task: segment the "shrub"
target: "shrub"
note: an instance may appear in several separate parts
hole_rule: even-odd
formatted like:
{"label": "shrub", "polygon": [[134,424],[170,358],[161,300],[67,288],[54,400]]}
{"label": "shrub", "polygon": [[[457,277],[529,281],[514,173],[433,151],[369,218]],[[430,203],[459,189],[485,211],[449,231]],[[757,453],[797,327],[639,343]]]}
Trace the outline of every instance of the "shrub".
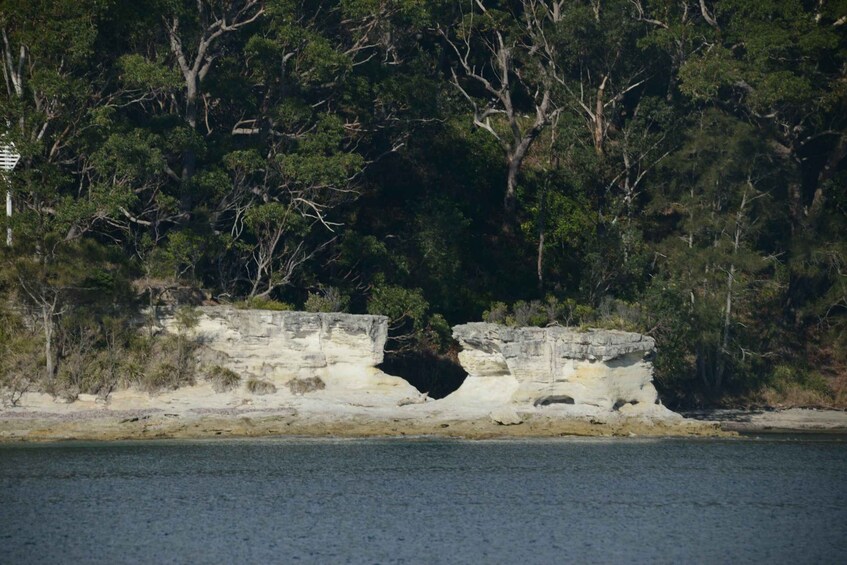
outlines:
{"label": "shrub", "polygon": [[168,362],[163,362],[156,365],[152,370],[145,372],[139,384],[141,389],[149,393],[157,392],[163,390],[173,390],[179,388],[179,380],[176,376],[178,372],[176,366]]}
{"label": "shrub", "polygon": [[788,365],[777,365],[772,372],[769,386],[765,386],[761,391],[762,400],[769,406],[794,407],[815,407],[832,405],[834,400],[834,392],[824,377],[817,373],[794,368]]}
{"label": "shrub", "polygon": [[574,310],[579,308],[572,299],[560,303],[553,295],[546,297],[544,302],[538,300],[528,301],[517,301],[511,307],[503,302],[494,302],[488,310],[484,312],[483,318],[486,322],[503,324],[514,327],[522,327],[533,326],[542,327],[553,324],[572,325],[576,319]]}
{"label": "shrub", "polygon": [[217,365],[208,368],[205,375],[205,379],[212,384],[213,390],[218,393],[226,392],[234,389],[238,387],[241,381],[241,377],[233,371],[227,368]]}
{"label": "shrub", "polygon": [[540,302],[536,300],[530,302],[518,301],[513,305],[511,318],[507,317],[507,324],[519,327],[534,326],[544,326],[549,322],[545,308]]}
{"label": "shrub", "polygon": [[287,303],[264,297],[253,297],[242,301],[234,303],[235,307],[241,309],[252,309],[278,311],[290,311],[295,310],[293,306]]}
{"label": "shrub", "polygon": [[163,335],[139,340],[133,351],[133,358],[128,361],[127,365],[128,373],[131,377],[131,382],[147,392],[156,392],[162,390],[174,390],[182,386],[189,386],[195,383],[197,368],[197,360],[195,354],[198,345],[196,341],[189,339],[183,335]]}
{"label": "shrub", "polygon": [[4,406],[17,406],[23,394],[38,388],[38,376],[43,374],[43,367],[42,346],[34,336],[21,326],[10,324],[8,319],[0,317],[0,321],[8,323],[0,327],[0,398]]}
{"label": "shrub", "polygon": [[403,287],[390,285],[374,286],[367,304],[368,313],[374,315],[386,315],[389,319],[389,340],[385,351],[396,352],[410,349],[425,341],[425,332],[429,319],[429,305],[420,289],[408,289]]}
{"label": "shrub", "polygon": [[424,333],[425,339],[425,343],[429,344],[431,349],[439,352],[443,352],[447,350],[452,342],[452,328],[445,318],[440,314],[433,314],[430,318],[428,325]]}
{"label": "shrub", "polygon": [[640,331],[644,316],[641,307],[637,304],[631,304],[621,300],[606,297],[601,302],[591,323],[592,327],[636,332]]}
{"label": "shrub", "polygon": [[250,378],[247,382],[246,386],[248,391],[252,394],[257,395],[264,395],[276,393],[277,389],[273,383],[255,378]]}
{"label": "shrub", "polygon": [[507,317],[509,313],[509,308],[507,304],[503,302],[494,302],[489,309],[483,313],[483,321],[490,323],[498,323],[502,324],[506,322]]}
{"label": "shrub", "polygon": [[308,297],[304,305],[304,309],[309,312],[323,312],[327,313],[334,312],[343,312],[347,310],[350,301],[350,297],[341,293],[341,291],[335,287],[326,287],[321,289],[318,293],[309,292]]}
{"label": "shrub", "polygon": [[200,314],[197,309],[189,306],[180,306],[176,311],[174,315],[177,330],[181,334],[187,333],[198,325]]}
{"label": "shrub", "polygon": [[318,377],[300,379],[299,378],[288,380],[287,385],[292,394],[298,395],[302,395],[307,393],[325,389],[326,386],[323,380]]}

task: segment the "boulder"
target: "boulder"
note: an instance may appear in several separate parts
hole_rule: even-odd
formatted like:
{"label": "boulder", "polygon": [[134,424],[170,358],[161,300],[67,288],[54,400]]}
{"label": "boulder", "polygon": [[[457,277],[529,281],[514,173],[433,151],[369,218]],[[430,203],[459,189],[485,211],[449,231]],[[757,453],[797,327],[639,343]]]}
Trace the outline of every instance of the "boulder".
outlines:
{"label": "boulder", "polygon": [[[245,381],[251,377],[264,380],[281,388],[292,380],[320,379],[328,389],[356,389],[362,391],[393,388],[408,396],[418,392],[404,380],[381,372],[377,367],[383,360],[383,350],[387,336],[388,318],[384,316],[241,309],[229,306],[203,306],[196,308],[198,319],[196,326],[186,331],[203,346],[202,356],[208,364],[215,364],[234,371]],[[158,324],[168,333],[180,331],[173,312],[166,311],[157,317]]]}
{"label": "boulder", "polygon": [[[469,375],[466,383],[474,387],[477,393],[493,398],[508,396],[509,403],[520,405],[574,407],[572,411],[582,413],[581,407],[590,406],[602,412],[618,411],[624,405],[627,415],[655,414],[658,397],[652,382],[653,370],[650,360],[656,344],[652,338],[636,333],[608,330],[580,331],[572,328],[556,327],[541,328],[533,327],[513,328],[491,323],[470,323],[454,327],[453,335],[463,347],[458,359]],[[454,395],[464,396],[463,385]]]}
{"label": "boulder", "polygon": [[500,406],[491,411],[489,417],[496,423],[502,425],[516,425],[520,424],[524,421],[517,412],[510,406]]}

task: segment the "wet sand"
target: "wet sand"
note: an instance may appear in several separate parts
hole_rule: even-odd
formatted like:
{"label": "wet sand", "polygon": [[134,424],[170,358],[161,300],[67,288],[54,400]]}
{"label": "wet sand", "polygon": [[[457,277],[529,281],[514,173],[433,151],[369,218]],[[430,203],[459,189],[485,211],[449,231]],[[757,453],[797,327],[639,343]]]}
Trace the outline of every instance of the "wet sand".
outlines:
{"label": "wet sand", "polygon": [[783,410],[747,410],[723,409],[695,411],[684,413],[687,418],[717,422],[723,430],[744,433],[755,433],[759,434],[776,433],[824,433],[847,434],[847,411],[840,410],[792,408]]}

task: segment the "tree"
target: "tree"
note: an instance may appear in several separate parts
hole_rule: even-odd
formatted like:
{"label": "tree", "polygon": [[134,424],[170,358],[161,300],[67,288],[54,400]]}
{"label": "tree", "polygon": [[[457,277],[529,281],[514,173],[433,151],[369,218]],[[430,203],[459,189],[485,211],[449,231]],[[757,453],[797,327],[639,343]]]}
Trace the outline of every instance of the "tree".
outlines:
{"label": "tree", "polygon": [[[171,52],[184,81],[184,104],[183,117],[192,133],[198,129],[199,103],[202,98],[205,105],[205,123],[207,130],[211,134],[208,118],[209,102],[202,91],[203,84],[216,60],[221,57],[224,51],[222,47],[223,36],[236,32],[258,20],[264,13],[263,0],[242,0],[234,2],[227,0],[201,0],[197,2],[180,3],[162,17]],[[182,206],[185,211],[191,206],[190,182],[196,171],[196,150],[189,144],[184,151],[180,179],[183,186]]]}
{"label": "tree", "polygon": [[705,390],[714,395],[720,394],[728,381],[734,380],[733,386],[743,388],[749,365],[769,354],[766,341],[747,322],[773,293],[770,285],[777,283],[766,272],[777,270],[777,260],[761,247],[757,235],[772,227],[767,224],[779,219],[773,214],[774,195],[779,192],[781,179],[774,174],[774,154],[756,136],[752,128],[720,112],[704,111],[688,132],[686,143],[668,161],[673,180],[651,206],[673,229],[659,246],[662,259],[658,265],[659,283],[665,291],[672,289],[685,301],[695,330],[694,345],[695,371]]}
{"label": "tree", "polygon": [[[482,1],[472,2],[470,11],[463,15],[455,27],[455,35],[442,27],[441,34],[455,55],[461,74],[452,70],[452,82],[473,108],[473,124],[492,135],[500,144],[507,161],[506,186],[503,203],[507,215],[513,215],[516,207],[518,176],[529,149],[544,129],[560,113],[554,98],[556,63],[545,35],[546,29],[560,22],[562,2],[545,2],[533,0],[525,0],[502,9],[490,8]],[[534,115],[531,119],[525,116],[524,99]],[[491,121],[498,116],[505,117],[505,125]]]}

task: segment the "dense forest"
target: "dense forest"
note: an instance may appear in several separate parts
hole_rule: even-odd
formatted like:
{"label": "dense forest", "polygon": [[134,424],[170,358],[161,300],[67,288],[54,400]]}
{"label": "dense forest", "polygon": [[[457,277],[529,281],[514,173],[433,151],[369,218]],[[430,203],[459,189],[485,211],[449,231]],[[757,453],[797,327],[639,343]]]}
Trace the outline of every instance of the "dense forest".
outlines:
{"label": "dense forest", "polygon": [[[482,319],[509,324],[619,328],[649,334],[657,340],[656,380],[664,401],[673,406],[740,404],[845,405],[847,397],[847,1],[830,0],[1,0],[4,148],[21,156],[8,181],[13,214],[2,225],[10,240],[0,251],[0,380],[12,390],[39,388],[59,394],[97,393],[157,373],[161,387],[189,377],[182,340],[159,344],[132,326],[144,306],[178,293],[242,307],[385,314],[391,319],[387,367],[442,392],[456,379],[450,325]],[[153,370],[154,358],[172,359]]]}

